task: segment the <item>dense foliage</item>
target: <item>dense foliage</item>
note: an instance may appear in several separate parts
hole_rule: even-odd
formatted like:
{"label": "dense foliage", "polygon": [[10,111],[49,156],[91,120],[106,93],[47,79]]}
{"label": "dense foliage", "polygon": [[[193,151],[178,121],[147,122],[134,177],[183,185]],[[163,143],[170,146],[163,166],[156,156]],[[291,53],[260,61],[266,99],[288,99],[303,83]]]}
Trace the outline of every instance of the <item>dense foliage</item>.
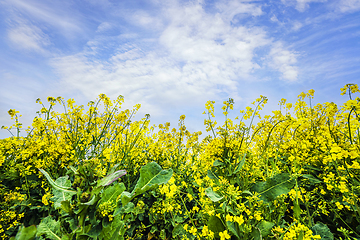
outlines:
{"label": "dense foliage", "polygon": [[[331,103],[311,105],[315,90],[300,94],[294,106],[283,99],[279,102],[280,108],[271,115],[261,117],[259,112],[267,102],[267,98],[262,96],[242,112],[242,119],[228,120],[228,112],[233,109],[234,100],[224,101],[223,112],[226,121],[219,127],[214,119],[214,101],[206,102],[206,119],[204,123],[210,135],[200,142],[198,138],[201,132],[190,133],[184,125],[185,115],[180,116],[178,129],[170,129],[170,123],[150,127],[149,114],[139,121],[130,121],[141,105],[135,105],[133,110],[121,110],[122,96],[112,102],[106,95],[101,94],[96,102],[89,102],[87,111],[70,99],[65,103],[62,98],[48,98],[49,106],[45,107],[39,98],[37,102],[43,106],[24,137],[20,136],[21,127],[18,112],[12,109],[8,112],[15,122],[8,130],[16,130],[15,136],[0,140],[0,236],[4,239],[238,239],[280,239],[284,240],[337,239],[360,239],[360,115],[360,98],[353,99],[353,95],[360,92],[356,84],[348,84],[340,91],[351,98],[341,106]],[[52,109],[55,104],[63,105],[65,113],[57,113]]]}

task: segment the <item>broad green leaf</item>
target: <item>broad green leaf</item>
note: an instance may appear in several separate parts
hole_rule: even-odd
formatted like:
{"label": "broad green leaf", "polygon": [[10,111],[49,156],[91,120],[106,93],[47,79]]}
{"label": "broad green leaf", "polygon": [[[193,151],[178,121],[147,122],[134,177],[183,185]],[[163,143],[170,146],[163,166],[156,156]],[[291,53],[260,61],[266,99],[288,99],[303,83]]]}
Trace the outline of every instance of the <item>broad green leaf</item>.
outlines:
{"label": "broad green leaf", "polygon": [[39,169],[44,175],[52,186],[57,190],[71,193],[76,193],[76,191],[72,190],[68,190],[72,187],[58,185],[55,181],[53,181],[49,174],[44,170],[43,169]]}
{"label": "broad green leaf", "polygon": [[322,240],[333,240],[334,238],[334,237],[329,228],[323,223],[319,222],[315,224],[311,229],[313,231],[314,235],[320,235]]}
{"label": "broad green leaf", "polygon": [[183,224],[179,224],[175,226],[172,232],[172,237],[174,238],[179,235],[181,236],[185,234],[186,232],[182,225]]}
{"label": "broad green leaf", "polygon": [[[70,201],[71,203],[71,199],[74,194],[76,194],[76,191],[68,191],[58,190],[58,188],[53,188],[53,193],[54,195],[50,200],[54,202],[54,206],[56,210],[57,209],[61,208],[61,202],[66,201]],[[63,188],[67,188],[71,186],[71,183],[69,179],[68,181],[68,176],[62,176],[64,177],[59,177],[54,183],[58,186],[59,186]]]}
{"label": "broad green leaf", "polygon": [[304,174],[301,176],[307,179],[312,183],[321,183],[322,181],[313,176],[309,174]]}
{"label": "broad green leaf", "polygon": [[125,206],[117,207],[115,211],[114,212],[114,216],[117,216],[120,212],[120,215],[126,213],[134,212],[132,211],[135,209],[135,205],[131,202],[128,202]]}
{"label": "broad green leaf", "polygon": [[211,216],[208,221],[207,223],[208,229],[214,232],[214,234],[215,238],[219,238],[219,232],[223,232],[226,229],[221,220],[216,216]]}
{"label": "broad green leaf", "polygon": [[97,186],[98,187],[104,186],[108,186],[109,185],[115,181],[119,178],[125,175],[126,174],[126,170],[119,170],[115,172],[110,174],[98,181]]}
{"label": "broad green leaf", "polygon": [[252,236],[254,240],[262,240],[261,233],[259,229],[258,228],[254,228],[251,233],[251,237]]}
{"label": "broad green leaf", "polygon": [[102,231],[103,228],[101,223],[97,224],[94,228],[94,226],[91,226],[91,230],[88,232],[84,234],[79,235],[82,236],[86,236],[94,238],[98,237]]}
{"label": "broad green leaf", "polygon": [[213,191],[211,187],[207,187],[209,188],[205,189],[205,194],[214,202],[220,201],[220,200],[224,198],[224,197]]}
{"label": "broad green leaf", "polygon": [[115,218],[105,227],[104,226],[99,236],[99,239],[108,240],[116,239],[120,239],[119,236],[119,234],[116,234],[116,231],[118,227],[123,225],[124,223],[121,219],[122,215],[121,214],[113,217]]}
{"label": "broad green leaf", "polygon": [[17,240],[30,240],[34,239],[37,231],[37,229],[35,225],[33,225],[26,227],[22,225],[23,226],[20,226],[18,231],[14,239]]}
{"label": "broad green leaf", "polygon": [[61,201],[61,209],[63,209],[66,213],[71,214],[72,212],[71,206],[69,201]]}
{"label": "broad green leaf", "polygon": [[271,230],[275,224],[275,223],[264,220],[263,220],[259,223],[258,227],[260,230],[262,237],[265,237],[271,233]]}
{"label": "broad green leaf", "polygon": [[60,226],[60,222],[58,222],[52,219],[51,216],[48,216],[41,221],[37,228],[36,236],[39,237],[43,235],[52,240],[61,240]]}
{"label": "broad green leaf", "polygon": [[240,239],[240,237],[236,229],[236,225],[238,225],[238,223],[232,222],[227,221],[226,223],[228,228],[230,231],[231,232],[239,239]]}
{"label": "broad green leaf", "polygon": [[268,181],[255,183],[251,188],[251,192],[256,192],[260,194],[260,200],[262,200],[267,203],[268,203],[272,202],[275,198],[282,194],[286,194],[293,188],[295,184],[295,180],[290,178],[290,175],[286,173],[276,175],[273,177],[266,180]]}
{"label": "broad green leaf", "polygon": [[143,193],[147,191],[155,188],[161,184],[166,184],[170,179],[172,177],[173,171],[172,169],[164,170],[163,171],[160,165],[159,165],[155,162],[151,162],[146,165],[141,167],[140,172],[140,177],[136,184],[134,189],[131,194],[133,198],[134,197]]}
{"label": "broad green leaf", "polygon": [[74,231],[76,229],[77,229],[78,226],[76,224],[75,219],[70,216],[68,216],[64,218],[65,222],[66,222],[68,223],[71,230]]}
{"label": "broad green leaf", "polygon": [[102,194],[98,204],[100,205],[101,203],[109,201],[116,203],[117,198],[123,193],[126,188],[123,182],[118,184],[115,184],[106,188]]}
{"label": "broad green leaf", "polygon": [[123,191],[120,198],[121,198],[122,205],[124,206],[129,202],[130,202],[133,197],[135,196],[131,195],[133,194],[126,191]]}

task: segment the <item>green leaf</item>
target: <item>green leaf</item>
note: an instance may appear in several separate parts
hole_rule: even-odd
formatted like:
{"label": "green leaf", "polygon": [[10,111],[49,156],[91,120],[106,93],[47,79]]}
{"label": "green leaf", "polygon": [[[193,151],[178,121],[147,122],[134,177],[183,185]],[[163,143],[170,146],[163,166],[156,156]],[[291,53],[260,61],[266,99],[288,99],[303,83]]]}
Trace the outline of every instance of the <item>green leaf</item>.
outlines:
{"label": "green leaf", "polygon": [[57,190],[76,194],[76,191],[72,190],[68,190],[72,187],[58,185],[57,183],[53,181],[49,174],[44,170],[43,169],[39,169],[44,175],[52,186]]}
{"label": "green leaf", "polygon": [[127,173],[126,170],[119,170],[115,172],[110,174],[98,181],[97,186],[98,187],[104,186],[108,186],[109,185],[115,181],[119,178],[123,176]]}
{"label": "green leaf", "polygon": [[98,204],[100,205],[101,204],[108,201],[116,203],[117,198],[123,193],[126,188],[123,182],[118,184],[115,184],[108,187],[107,187],[101,195],[101,197]]}
{"label": "green leaf", "polygon": [[43,235],[52,240],[61,240],[60,229],[60,222],[58,222],[52,219],[51,216],[48,216],[41,221],[37,228],[36,236],[39,237]]}
{"label": "green leaf", "polygon": [[[132,191],[130,200],[136,196],[141,194],[149,190],[151,190],[157,187],[161,184],[166,184],[170,179],[172,177],[173,171],[172,169],[164,170],[163,171],[160,165],[159,165],[155,162],[151,162],[146,165],[141,167],[140,172],[140,177],[135,186],[134,190]],[[127,203],[127,200],[124,202]]]}
{"label": "green leaf", "polygon": [[226,223],[228,228],[230,231],[231,232],[239,239],[240,239],[240,237],[236,229],[236,225],[238,225],[238,223],[232,222],[227,221]]}
{"label": "green leaf", "polygon": [[95,226],[96,227],[91,226],[91,230],[88,232],[84,234],[79,235],[81,236],[88,236],[94,238],[95,238],[99,236],[102,230],[102,228],[103,228],[101,223],[100,223]]}
{"label": "green leaf", "polygon": [[261,233],[259,229],[258,228],[254,228],[251,233],[251,237],[252,236],[254,240],[262,240]]}
{"label": "green leaf", "polygon": [[71,230],[72,231],[76,230],[78,226],[76,224],[75,219],[70,216],[66,217],[65,218],[65,222],[66,222],[68,223]]}
{"label": "green leaf", "polygon": [[124,213],[128,213],[133,212],[134,208],[135,210],[135,206],[132,202],[128,202],[125,206],[116,208],[116,210],[114,212],[114,216],[117,216],[120,212],[120,215]]}
{"label": "green leaf", "polygon": [[[177,236],[180,239],[186,238],[187,239],[192,240],[196,238],[197,237],[188,232],[183,228],[182,224],[179,224],[175,226],[172,232],[172,238],[170,239],[176,239]],[[164,233],[163,232],[163,236],[164,238],[165,237]],[[164,228],[163,230],[165,230]]]}
{"label": "green leaf", "polygon": [[313,231],[314,235],[320,235],[322,240],[333,240],[334,238],[334,237],[329,228],[323,223],[319,222],[315,224],[311,229]]}
{"label": "green leaf", "polygon": [[[71,201],[72,196],[76,194],[76,191],[71,191],[65,190],[67,191],[62,190],[58,190],[58,188],[53,188],[53,193],[54,195],[50,200],[54,202],[54,205],[55,209],[60,209],[61,207],[61,202],[66,201]],[[62,188],[67,188],[71,186],[71,183],[69,179],[68,181],[68,176],[62,176],[64,177],[59,177],[54,183]]]}
{"label": "green leaf", "polygon": [[114,216],[113,220],[105,227],[104,226],[99,236],[99,239],[108,240],[117,239],[121,239],[119,235],[116,231],[119,231],[118,227],[124,225],[124,223],[121,219],[122,215],[116,215],[118,216]]}
{"label": "green leaf", "polygon": [[220,200],[224,198],[224,197],[213,191],[211,187],[207,187],[209,188],[205,189],[205,194],[214,202],[220,201]]}
{"label": "green leaf", "polygon": [[208,221],[207,223],[208,229],[214,232],[214,234],[215,238],[219,238],[219,232],[223,232],[226,229],[221,220],[216,216],[211,216]]}
{"label": "green leaf", "polygon": [[128,202],[132,201],[131,200],[134,196],[130,193],[126,191],[123,191],[120,198],[121,198],[122,205],[125,206]]}
{"label": "green leaf", "polygon": [[182,225],[183,224],[179,224],[177,225],[176,225],[172,231],[172,237],[174,238],[178,236],[178,235],[182,236],[182,235],[186,234],[186,232]]}
{"label": "green leaf", "polygon": [[207,176],[211,179],[216,180],[214,181],[218,182],[219,178],[216,174],[217,173],[215,173],[210,170],[207,171]]}
{"label": "green leaf", "polygon": [[255,183],[251,188],[251,192],[256,192],[260,194],[260,200],[262,200],[267,203],[268,203],[272,202],[275,198],[282,194],[286,194],[292,189],[295,184],[295,180],[290,178],[290,175],[286,173],[276,175],[273,177],[266,180],[268,181]]}
{"label": "green leaf", "polygon": [[33,225],[26,227],[22,225],[23,226],[20,226],[18,231],[14,239],[17,240],[30,240],[34,239],[37,231],[37,229],[35,225]]}
{"label": "green leaf", "polygon": [[316,183],[314,184],[318,183],[321,183],[322,181],[313,176],[309,174],[304,174],[301,176],[307,179],[312,183]]}
{"label": "green leaf", "polygon": [[[239,163],[235,169],[236,170],[232,173],[235,174],[241,170],[245,163],[246,155],[246,153],[245,153],[242,159]],[[240,159],[240,156],[239,157]]]}
{"label": "green leaf", "polygon": [[61,209],[63,209],[66,213],[71,214],[73,212],[71,208],[70,202],[68,201],[61,201]]}
{"label": "green leaf", "polygon": [[80,203],[80,205],[85,205],[90,206],[96,204],[99,199],[100,198],[95,195],[93,195],[89,201],[84,203]]}
{"label": "green leaf", "polygon": [[76,176],[78,173],[76,168],[72,166],[69,166],[72,171],[73,171]]}
{"label": "green leaf", "polygon": [[293,202],[294,208],[293,208],[295,219],[299,219],[300,218],[301,210],[300,206],[299,205],[296,201],[295,199]]}
{"label": "green leaf", "polygon": [[271,230],[275,224],[275,223],[264,220],[263,220],[259,223],[258,227],[261,233],[262,237],[265,237],[271,233]]}
{"label": "green leaf", "polygon": [[224,163],[218,160],[216,160],[213,162],[213,166],[215,166],[215,167],[224,165]]}

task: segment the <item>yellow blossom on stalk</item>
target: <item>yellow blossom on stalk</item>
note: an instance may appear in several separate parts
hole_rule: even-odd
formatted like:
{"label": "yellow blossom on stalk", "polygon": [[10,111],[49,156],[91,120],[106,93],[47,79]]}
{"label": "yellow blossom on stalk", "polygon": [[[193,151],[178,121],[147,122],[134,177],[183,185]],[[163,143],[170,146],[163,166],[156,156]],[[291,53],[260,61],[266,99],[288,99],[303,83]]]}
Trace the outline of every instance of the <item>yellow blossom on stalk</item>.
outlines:
{"label": "yellow blossom on stalk", "polygon": [[183,227],[186,232],[188,229],[188,224],[185,224]]}
{"label": "yellow blossom on stalk", "polygon": [[240,225],[242,225],[244,222],[243,216],[241,215],[239,216],[234,216],[234,222],[236,222]]}
{"label": "yellow blossom on stalk", "polygon": [[44,205],[49,205],[49,200],[52,196],[53,195],[49,192],[48,192],[42,196],[42,201]]}
{"label": "yellow blossom on stalk", "polygon": [[301,235],[304,237],[301,239],[306,240],[321,239],[320,235],[313,235],[312,231],[307,227],[304,225],[300,223],[299,223],[291,226],[285,234],[283,240],[295,240],[299,239],[299,236]]}
{"label": "yellow blossom on stalk", "polygon": [[285,232],[284,229],[279,226],[275,226],[277,227],[274,227],[272,231],[277,232],[275,233],[280,233],[281,234]]}
{"label": "yellow blossom on stalk", "polygon": [[10,109],[8,112],[8,114],[12,117],[18,112],[14,110],[16,109]]}
{"label": "yellow blossom on stalk", "polygon": [[196,235],[197,231],[197,227],[196,229],[193,225],[189,231],[191,234]]}
{"label": "yellow blossom on stalk", "polygon": [[225,231],[219,233],[220,239],[221,240],[229,239],[232,237],[228,234],[227,230],[223,230]]}
{"label": "yellow blossom on stalk", "polygon": [[228,214],[226,216],[226,221],[232,222],[234,218],[234,217]]}
{"label": "yellow blossom on stalk", "polygon": [[341,210],[343,209],[343,205],[341,203],[337,202],[335,203],[338,209]]}
{"label": "yellow blossom on stalk", "polygon": [[191,209],[195,212],[198,212],[200,209],[196,206],[195,206]]}
{"label": "yellow blossom on stalk", "polygon": [[315,92],[316,91],[312,89],[308,91],[309,96],[313,97]]}

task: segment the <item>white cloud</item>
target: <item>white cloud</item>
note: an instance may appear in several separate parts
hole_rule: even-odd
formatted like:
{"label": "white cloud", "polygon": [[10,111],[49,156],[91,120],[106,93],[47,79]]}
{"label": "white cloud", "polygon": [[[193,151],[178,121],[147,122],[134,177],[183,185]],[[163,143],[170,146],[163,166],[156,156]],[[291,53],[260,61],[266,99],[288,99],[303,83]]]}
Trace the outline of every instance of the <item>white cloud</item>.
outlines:
{"label": "white cloud", "polygon": [[44,47],[48,46],[50,43],[50,41],[47,35],[39,28],[35,26],[22,23],[21,23],[16,26],[8,30],[8,37],[12,44],[16,47],[21,49],[32,50],[42,53],[46,52],[45,51]]}
{"label": "white cloud", "polygon": [[251,2],[247,3],[246,1],[237,1],[227,0],[217,1],[216,6],[217,8],[226,21],[231,21],[237,15],[244,15],[259,16],[263,14],[260,5],[255,4]]}
{"label": "white cloud", "polygon": [[161,19],[155,16],[152,16],[147,12],[143,10],[138,10],[128,15],[129,21],[130,22],[135,25],[145,28],[150,29],[159,29],[163,27],[163,24]]}
{"label": "white cloud", "polygon": [[109,30],[113,28],[113,25],[111,23],[107,22],[102,22],[98,27],[96,31],[97,33],[101,33]]}
{"label": "white cloud", "polygon": [[75,33],[77,34],[84,33],[83,27],[76,17],[77,15],[75,11],[68,6],[62,2],[53,1],[46,4],[42,2],[35,0],[4,0],[1,2],[3,5],[3,7],[9,7],[17,10],[9,12],[19,18],[24,18],[28,16],[35,20],[35,19],[51,25],[62,31],[62,33],[68,37],[73,37]]}
{"label": "white cloud", "polygon": [[276,16],[274,15],[269,19],[273,22],[275,22],[279,23],[280,22]]}
{"label": "white cloud", "polygon": [[[189,3],[182,5],[176,3],[171,5],[162,5],[162,13],[155,19],[145,12],[140,15],[145,16],[138,24],[143,26],[154,23],[168,23],[164,25],[158,24],[158,35],[149,42],[145,39],[138,38],[134,44],[121,46],[116,48],[113,55],[99,60],[97,53],[85,52],[70,56],[55,58],[52,63],[63,80],[65,86],[70,89],[79,89],[89,99],[94,99],[99,93],[104,92],[113,98],[120,94],[124,95],[130,102],[146,104],[146,108],[159,113],[176,105],[202,105],[206,100],[219,98],[221,94],[225,93],[236,100],[241,98],[238,91],[239,83],[252,77],[253,72],[261,68],[260,63],[255,61],[255,51],[260,48],[272,48],[273,43],[264,30],[256,27],[233,26],[230,22],[229,11],[224,5],[217,5],[223,11],[215,13],[206,13],[201,4],[195,3]],[[270,52],[270,57],[274,60],[271,67],[282,73],[285,81],[293,81],[297,80],[296,56],[288,50],[284,50],[282,45],[277,44]],[[261,9],[255,4],[243,4],[247,8],[234,7],[242,5],[235,1],[233,5],[230,15],[235,16],[238,12],[253,15],[261,15]],[[97,46],[106,45],[101,39],[90,41],[95,50]]]}
{"label": "white cloud", "polygon": [[301,12],[303,12],[309,8],[310,3],[319,2],[327,2],[327,0],[290,0],[292,1],[286,0],[281,0],[283,4],[290,5],[295,5],[297,10]]}
{"label": "white cloud", "polygon": [[280,42],[277,42],[273,47],[270,52],[270,55],[271,59],[269,65],[271,67],[278,70],[278,71],[282,73],[283,78],[289,81],[296,81],[298,76],[298,70],[296,66],[295,65],[297,61],[296,56],[296,54],[288,50],[285,50]]}
{"label": "white cloud", "polygon": [[336,5],[336,10],[337,10],[343,13],[350,12],[355,12],[360,10],[360,0],[340,0],[337,6]]}
{"label": "white cloud", "polygon": [[293,23],[292,30],[297,31],[304,26],[303,25],[303,24],[297,21],[294,21]]}

